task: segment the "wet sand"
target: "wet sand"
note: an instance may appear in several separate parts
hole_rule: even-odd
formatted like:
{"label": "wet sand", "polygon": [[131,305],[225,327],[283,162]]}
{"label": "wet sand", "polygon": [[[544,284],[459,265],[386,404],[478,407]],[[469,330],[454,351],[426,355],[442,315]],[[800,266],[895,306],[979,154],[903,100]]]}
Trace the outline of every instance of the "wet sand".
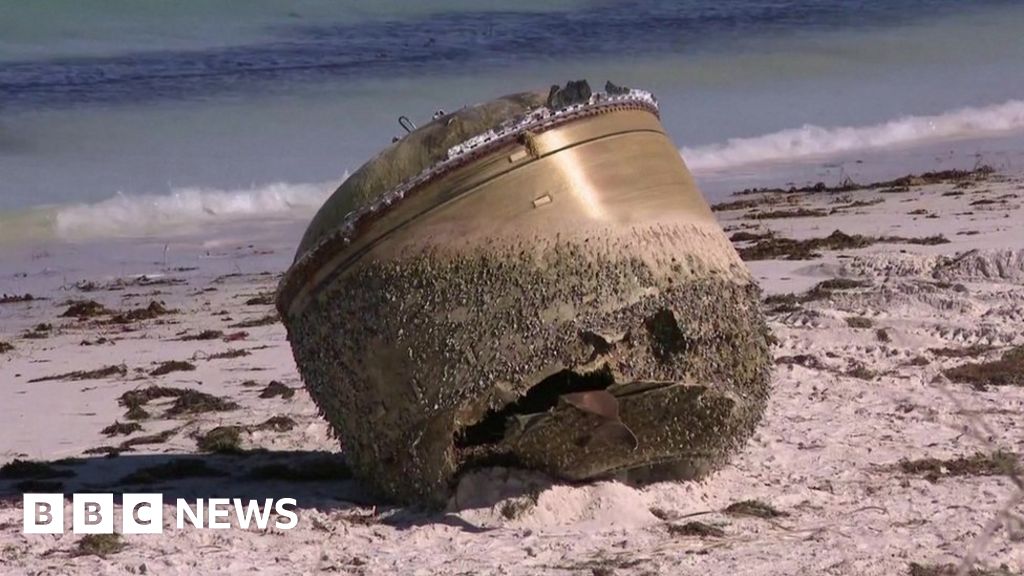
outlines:
{"label": "wet sand", "polygon": [[[220,258],[158,266],[145,280],[113,272],[40,284],[34,272],[47,266],[44,257],[4,263],[4,269],[23,267],[26,277],[3,277],[0,292],[34,295],[0,304],[0,470],[0,572],[123,574],[235,573],[258,568],[262,573],[589,574],[717,573],[748,574],[906,574],[957,562],[975,548],[982,569],[1024,571],[1024,509],[1013,481],[1017,453],[1024,451],[1024,391],[1014,348],[1024,344],[1024,180],[1018,174],[978,173],[894,181],[880,186],[736,195],[716,213],[760,282],[776,343],[773,393],[764,421],[747,447],[729,466],[700,483],[663,483],[637,490],[611,481],[572,486],[526,472],[489,468],[464,477],[443,513],[388,505],[351,480],[339,446],[300,383],[283,327],[275,318],[270,298],[287,258],[278,246],[223,243]],[[297,498],[299,521],[296,530],[166,530],[163,536],[124,536],[121,550],[106,555],[80,554],[81,536],[21,535],[21,491],[82,491],[164,492],[166,502],[177,497]],[[47,466],[12,466],[15,459],[47,462]],[[173,506],[165,507],[165,524],[173,522]],[[995,517],[993,534],[977,542]],[[1017,494],[1016,507],[998,515]]]}

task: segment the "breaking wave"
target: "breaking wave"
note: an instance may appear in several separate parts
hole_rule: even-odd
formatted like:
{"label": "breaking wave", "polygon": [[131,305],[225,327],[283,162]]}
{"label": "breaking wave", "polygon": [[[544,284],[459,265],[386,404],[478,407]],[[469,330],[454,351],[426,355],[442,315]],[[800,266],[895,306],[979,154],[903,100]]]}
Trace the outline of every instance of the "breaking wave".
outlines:
{"label": "breaking wave", "polygon": [[998,105],[963,108],[931,116],[908,116],[869,126],[851,127],[824,127],[809,125],[755,137],[731,139],[724,143],[682,149],[681,153],[693,171],[711,172],[748,164],[785,161],[919,143],[934,140],[963,138],[1024,129],[1024,101],[1012,100]]}
{"label": "breaking wave", "polygon": [[275,183],[250,189],[226,190],[195,188],[182,188],[165,195],[131,195],[119,194],[106,200],[91,204],[80,204],[58,208],[53,220],[54,232],[61,239],[77,239],[101,237],[132,237],[173,233],[186,230],[191,231],[201,226],[258,218],[294,218],[307,217],[316,211],[334,190],[337,182],[316,184]]}

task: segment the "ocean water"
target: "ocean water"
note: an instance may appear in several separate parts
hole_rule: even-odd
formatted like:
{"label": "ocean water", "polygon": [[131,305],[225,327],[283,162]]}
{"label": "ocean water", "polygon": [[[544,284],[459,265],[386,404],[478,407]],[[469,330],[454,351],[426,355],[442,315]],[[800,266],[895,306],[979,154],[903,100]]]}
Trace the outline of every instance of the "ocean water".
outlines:
{"label": "ocean water", "polygon": [[179,2],[43,0],[0,0],[0,247],[51,242],[101,242],[113,238],[208,237],[220,233],[242,239],[272,220],[294,235],[341,180],[399,133],[398,115],[425,120],[438,108],[450,110],[507,93],[585,77],[598,87],[606,80],[652,90],[660,100],[663,121],[708,196],[715,199],[738,187],[893,176],[906,172],[989,163],[1005,169],[1021,168],[1024,145],[1024,2],[923,0],[636,0],[402,1],[304,0],[297,2],[189,0]]}

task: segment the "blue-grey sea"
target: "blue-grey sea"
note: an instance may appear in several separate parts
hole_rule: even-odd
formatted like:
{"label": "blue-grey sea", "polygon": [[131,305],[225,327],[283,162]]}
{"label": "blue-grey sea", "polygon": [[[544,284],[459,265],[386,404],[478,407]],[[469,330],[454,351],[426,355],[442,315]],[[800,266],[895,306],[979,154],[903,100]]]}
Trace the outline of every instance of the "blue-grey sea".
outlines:
{"label": "blue-grey sea", "polygon": [[601,87],[605,80],[653,91],[660,101],[663,121],[706,193],[713,198],[749,186],[872,178],[984,162],[1006,170],[1021,164],[1024,123],[1024,3],[1007,1],[917,0],[417,0],[305,0],[286,2],[263,0],[0,0],[0,247],[11,242],[172,236],[230,225],[238,236],[267,222],[306,220],[341,180],[400,133],[399,115],[425,120],[437,109],[451,110],[504,94],[584,78]]}

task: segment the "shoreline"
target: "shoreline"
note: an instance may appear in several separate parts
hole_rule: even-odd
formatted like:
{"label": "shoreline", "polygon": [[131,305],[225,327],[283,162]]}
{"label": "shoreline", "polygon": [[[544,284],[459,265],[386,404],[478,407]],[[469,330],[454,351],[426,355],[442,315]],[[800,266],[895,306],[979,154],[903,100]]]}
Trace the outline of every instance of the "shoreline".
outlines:
{"label": "shoreline", "polygon": [[[639,489],[608,481],[572,486],[525,472],[488,468],[463,477],[445,513],[389,505],[372,497],[348,476],[339,447],[299,381],[282,325],[275,321],[270,297],[291,257],[291,243],[271,234],[245,238],[243,222],[218,240],[191,238],[176,242],[166,257],[162,241],[107,243],[131,249],[97,266],[76,261],[75,245],[40,257],[27,248],[21,260],[4,262],[2,292],[32,293],[33,300],[0,304],[0,341],[14,347],[0,355],[1,466],[18,459],[47,461],[45,468],[16,477],[0,472],[0,565],[65,573],[122,573],[145,565],[156,573],[187,573],[260,567],[265,573],[340,572],[631,574],[675,572],[905,574],[913,563],[937,568],[958,561],[1016,489],[994,454],[1024,452],[1024,386],[992,384],[979,366],[1000,362],[1004,353],[1024,344],[1024,236],[1020,233],[1024,187],[1021,173],[971,173],[906,182],[902,185],[734,195],[718,203],[717,217],[762,286],[771,326],[778,340],[772,398],[765,418],[747,447],[726,468],[702,482],[658,484]],[[76,555],[81,536],[21,535],[21,491],[42,489],[128,492],[156,490],[178,497],[298,497],[299,524],[295,530],[166,531],[162,536],[124,536],[124,549],[108,556]],[[1024,528],[1010,523],[988,539],[979,566],[1024,571]],[[194,391],[149,398],[131,394],[154,385]],[[984,443],[970,436],[979,420],[992,430]],[[165,497],[165,519],[174,517]]]}

